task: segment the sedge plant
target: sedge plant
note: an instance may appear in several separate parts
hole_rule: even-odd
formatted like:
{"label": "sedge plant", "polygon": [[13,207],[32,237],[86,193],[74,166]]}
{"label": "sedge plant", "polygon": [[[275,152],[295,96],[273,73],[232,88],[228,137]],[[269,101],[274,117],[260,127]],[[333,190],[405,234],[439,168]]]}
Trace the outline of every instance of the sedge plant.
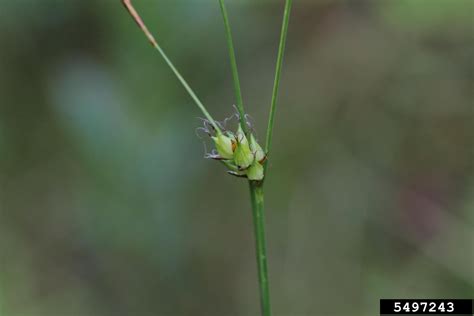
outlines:
{"label": "sedge plant", "polygon": [[249,184],[256,244],[256,252],[260,298],[262,316],[271,316],[271,310],[265,234],[264,191],[264,185],[268,167],[269,156],[271,152],[272,138],[282,69],[290,16],[292,0],[285,0],[283,19],[277,57],[274,81],[264,148],[260,146],[252,132],[244,107],[237,64],[229,18],[224,0],[218,0],[223,20],[229,55],[235,95],[238,124],[238,128],[234,131],[227,129],[225,125],[215,120],[174,65],[156,39],[149,30],[134,7],[130,0],[121,0],[125,7],[153,47],[161,56],[204,115],[204,126],[199,128],[210,136],[216,149],[205,156],[219,161],[225,165],[229,174],[247,179]]}

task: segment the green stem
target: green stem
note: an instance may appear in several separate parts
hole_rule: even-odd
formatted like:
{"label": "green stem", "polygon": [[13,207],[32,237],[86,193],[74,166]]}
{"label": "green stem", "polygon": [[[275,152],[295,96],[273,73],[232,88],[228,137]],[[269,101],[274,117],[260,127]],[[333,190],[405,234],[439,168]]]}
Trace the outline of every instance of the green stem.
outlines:
{"label": "green stem", "polygon": [[234,89],[237,105],[237,109],[239,113],[240,119],[240,123],[245,134],[248,136],[248,129],[247,125],[245,121],[245,112],[243,102],[238,69],[236,59],[235,51],[233,43],[233,39],[231,29],[227,12],[225,5],[224,0],[219,0],[222,15],[224,23],[227,43],[229,53],[231,68],[233,79]]}
{"label": "green stem", "polygon": [[220,130],[219,128],[212,117],[208,112],[205,107],[200,100],[196,95],[192,89],[181,75],[159,45],[158,44],[154,46],[162,56],[165,61],[174,73],[175,75],[182,84],[188,93],[192,98],[205,116],[211,123],[216,130]]}
{"label": "green stem", "polygon": [[[271,145],[272,141],[273,129],[275,117],[276,106],[280,84],[281,73],[286,42],[289,22],[292,3],[292,0],[286,0],[282,26],[279,47],[277,59],[275,76],[270,111],[268,125],[267,129],[265,150],[268,155],[271,150]],[[265,163],[265,170],[267,166]]]}
{"label": "green stem", "polygon": [[121,0],[126,8],[154,48],[156,49],[163,58],[168,66],[169,66],[177,78],[202,112],[206,118],[210,122],[217,132],[221,132],[218,126],[203,104],[183,77],[165,53],[154,37],[148,29],[138,13],[133,6],[130,0]]}
{"label": "green stem", "polygon": [[269,287],[269,283],[267,263],[266,243],[265,236],[265,225],[264,202],[264,198],[263,183],[261,182],[249,181],[253,214],[256,248],[256,253],[258,272],[258,278],[259,282],[262,316],[271,316],[271,311]]}
{"label": "green stem", "polygon": [[[264,203],[263,182],[249,181],[252,206],[254,227],[256,244],[256,253],[261,305],[262,316],[271,316],[271,310],[268,278],[267,257],[266,251],[265,230]],[[224,0],[219,0],[222,15],[224,23],[233,79],[234,89],[240,120],[240,124],[245,134],[249,136],[248,126],[246,125],[245,115],[237,64],[231,29],[227,12],[225,5]]]}

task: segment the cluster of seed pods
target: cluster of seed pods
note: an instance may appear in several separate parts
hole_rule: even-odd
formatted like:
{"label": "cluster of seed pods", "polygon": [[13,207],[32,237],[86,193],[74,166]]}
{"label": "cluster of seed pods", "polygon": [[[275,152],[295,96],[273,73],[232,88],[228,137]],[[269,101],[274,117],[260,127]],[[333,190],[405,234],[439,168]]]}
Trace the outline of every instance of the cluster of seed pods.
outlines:
{"label": "cluster of seed pods", "polygon": [[206,120],[204,120],[204,126],[202,129],[210,136],[214,143],[215,149],[210,153],[206,153],[206,158],[218,160],[222,162],[228,169],[228,173],[235,176],[247,178],[253,181],[262,181],[264,177],[264,163],[267,156],[252,133],[245,135],[240,123],[236,132],[233,132],[224,128],[223,124],[219,124],[220,128],[216,129]]}

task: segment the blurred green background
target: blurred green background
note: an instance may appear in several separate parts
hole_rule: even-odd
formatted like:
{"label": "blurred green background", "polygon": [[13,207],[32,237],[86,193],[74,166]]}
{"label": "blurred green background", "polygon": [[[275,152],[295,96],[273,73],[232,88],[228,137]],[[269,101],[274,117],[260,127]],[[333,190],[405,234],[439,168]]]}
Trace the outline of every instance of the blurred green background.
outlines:
{"label": "blurred green background", "polygon": [[[258,316],[259,308],[253,233],[247,184],[242,180],[228,176],[221,165],[204,159],[203,142],[195,136],[201,114],[158,55],[151,48],[118,0],[0,0],[0,316],[97,316],[120,315],[152,316]],[[474,0],[296,0],[291,22],[266,192],[268,245],[273,308],[276,316],[378,315],[378,298],[469,298],[474,292],[474,23]],[[222,119],[232,114],[233,92],[223,28],[217,1],[193,0],[135,0],[135,5],[164,48],[216,118]],[[284,1],[227,1],[233,29],[246,106],[262,142],[264,137]]]}

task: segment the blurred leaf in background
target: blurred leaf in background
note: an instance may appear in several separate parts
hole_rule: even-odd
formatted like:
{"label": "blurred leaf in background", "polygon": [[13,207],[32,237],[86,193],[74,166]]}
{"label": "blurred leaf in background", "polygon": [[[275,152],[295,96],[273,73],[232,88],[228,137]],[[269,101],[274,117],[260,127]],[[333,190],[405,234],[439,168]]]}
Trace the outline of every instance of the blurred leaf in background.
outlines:
{"label": "blurred leaf in background", "polygon": [[[153,52],[118,1],[0,0],[0,265],[0,316],[112,315],[167,316],[259,315],[252,224],[246,184],[222,174],[224,170],[205,160],[202,140],[195,136],[199,113],[162,61]],[[474,133],[473,2],[469,0],[324,0],[295,2],[277,119],[266,196],[271,284],[275,316],[376,315],[379,297],[470,297],[474,291]],[[232,114],[233,94],[223,29],[217,3],[193,0],[136,0],[136,5],[177,66],[219,120]],[[262,141],[269,103],[283,1],[228,1],[245,101]]]}

